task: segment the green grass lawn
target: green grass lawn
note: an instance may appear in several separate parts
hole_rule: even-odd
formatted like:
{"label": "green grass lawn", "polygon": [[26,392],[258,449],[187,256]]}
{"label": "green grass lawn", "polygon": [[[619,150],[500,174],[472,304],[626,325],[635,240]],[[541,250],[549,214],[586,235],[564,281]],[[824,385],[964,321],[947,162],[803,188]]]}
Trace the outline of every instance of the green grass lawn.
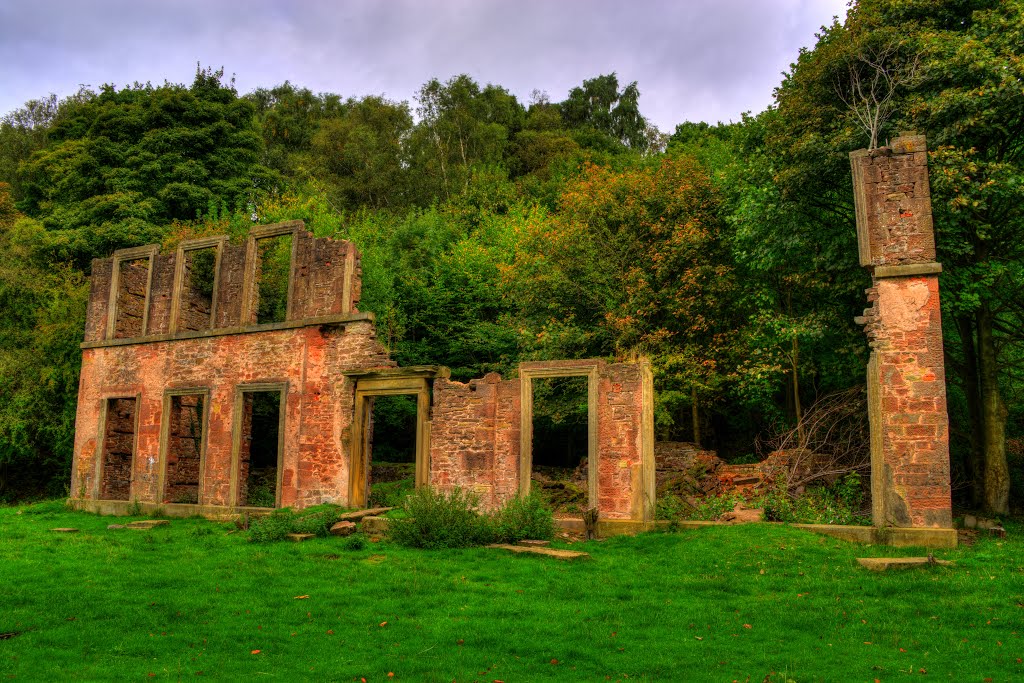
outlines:
{"label": "green grass lawn", "polygon": [[[857,556],[916,555],[923,550],[860,546],[777,525],[753,525],[623,537],[572,546],[592,553],[591,561],[569,563],[490,550],[416,551],[381,543],[350,551],[339,538],[257,545],[217,523],[191,518],[149,531],[107,530],[108,524],[125,520],[66,511],[52,503],[0,510],[0,639],[0,678],[19,680],[213,680],[522,681],[553,680],[763,681],[1024,680],[1024,545],[1014,524],[1008,540],[981,539],[974,547],[936,553],[957,565],[880,574],[856,566]],[[78,527],[80,534],[56,534],[52,527]]]}

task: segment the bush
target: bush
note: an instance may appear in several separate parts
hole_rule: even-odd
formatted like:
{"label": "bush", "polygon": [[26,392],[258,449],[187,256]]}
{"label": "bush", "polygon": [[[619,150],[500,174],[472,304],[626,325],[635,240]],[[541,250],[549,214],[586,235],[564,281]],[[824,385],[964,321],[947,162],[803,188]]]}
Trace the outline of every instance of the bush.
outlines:
{"label": "bush", "polygon": [[552,511],[535,492],[524,498],[518,496],[510,500],[502,507],[490,515],[491,536],[494,542],[505,543],[515,543],[524,539],[551,540],[554,536],[554,521]]}
{"label": "bush", "polygon": [[857,472],[851,472],[831,486],[810,488],[798,496],[791,496],[784,485],[777,487],[766,494],[762,501],[766,520],[797,523],[837,524],[842,525],[863,525],[870,524],[870,517],[861,511],[864,499],[864,493],[860,477]]}
{"label": "bush", "polygon": [[678,522],[683,520],[708,521],[716,520],[724,513],[732,510],[737,502],[746,503],[742,497],[733,495],[725,495],[711,496],[695,500],[691,503],[687,499],[675,494],[667,494],[659,497],[656,503],[656,519],[669,520],[669,529],[674,530],[678,528]]}
{"label": "bush", "polygon": [[402,519],[393,519],[389,527],[389,537],[402,546],[432,549],[470,547],[491,542],[492,533],[488,519],[477,512],[479,498],[476,494],[456,488],[446,493],[424,486],[413,491],[404,501],[403,508],[408,517]]}
{"label": "bush", "polygon": [[414,482],[412,478],[408,478],[389,482],[375,483],[371,486],[370,494],[368,503],[369,507],[398,507],[403,505],[405,498],[414,490]]}
{"label": "bush", "polygon": [[283,540],[289,533],[307,533],[322,537],[329,535],[330,528],[338,518],[339,508],[331,505],[323,505],[310,508],[297,513],[289,508],[274,510],[271,514],[256,518],[251,522],[249,530],[249,542],[265,542]]}

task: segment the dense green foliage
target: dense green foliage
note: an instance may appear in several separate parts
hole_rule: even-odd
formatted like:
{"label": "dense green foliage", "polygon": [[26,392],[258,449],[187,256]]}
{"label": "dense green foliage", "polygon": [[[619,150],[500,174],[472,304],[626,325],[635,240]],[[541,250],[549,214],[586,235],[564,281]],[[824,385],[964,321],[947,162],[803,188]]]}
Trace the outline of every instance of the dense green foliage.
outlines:
{"label": "dense green foliage", "polygon": [[[477,83],[464,74],[423,84],[413,104],[372,96],[344,98],[287,83],[241,96],[214,71],[199,69],[193,85],[114,87],[33,101],[0,122],[0,353],[0,498],[24,496],[67,481],[89,260],[118,248],[225,232],[239,239],[252,223],[302,218],[316,235],[352,239],[363,253],[363,309],[376,313],[379,336],[401,364],[444,364],[462,381],[494,370],[508,375],[520,360],[593,356],[652,359],[657,393],[656,426],[658,438],[697,441],[729,458],[751,454],[759,440],[792,427],[819,396],[861,384],[868,351],[855,323],[869,279],[858,266],[848,153],[911,128],[928,135],[942,280],[955,477],[967,501],[1003,514],[1009,509],[1006,440],[1024,429],[1024,312],[1018,294],[1024,282],[1024,210],[1022,52],[1024,29],[1021,0],[860,0],[844,21],[824,28],[815,47],[802,52],[779,86],[774,107],[731,124],[681,123],[667,141],[642,116],[639,86],[606,73],[586,80],[559,103],[538,92],[525,104],[499,85]],[[876,106],[855,90],[881,71],[891,87]],[[538,401],[540,419],[579,420],[578,410]]]}
{"label": "dense green foliage", "polygon": [[[484,548],[436,551],[410,550],[388,543],[358,543],[333,537],[294,543],[254,544],[218,523],[182,518],[150,531],[107,530],[114,518],[63,511],[59,503],[0,510],[0,675],[17,680],[249,680],[253,679],[371,681],[396,681],[507,680],[636,680],[741,681],[896,680],[900,678],[1013,681],[1024,677],[1024,644],[1020,628],[1022,528],[1011,524],[1007,539],[980,538],[975,546],[935,552],[956,565],[874,574],[856,565],[857,556],[921,556],[921,548],[864,547],[777,525],[747,525],[615,538],[571,546],[590,553],[591,560],[569,563]],[[53,534],[53,527],[76,527],[78,534]]]}

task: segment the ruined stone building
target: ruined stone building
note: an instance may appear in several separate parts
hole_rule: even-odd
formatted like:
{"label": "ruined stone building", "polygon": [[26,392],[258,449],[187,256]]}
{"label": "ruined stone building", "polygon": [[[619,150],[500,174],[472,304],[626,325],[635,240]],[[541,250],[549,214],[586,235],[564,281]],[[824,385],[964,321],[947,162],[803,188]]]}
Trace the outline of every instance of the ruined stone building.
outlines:
{"label": "ruined stone building", "polygon": [[[585,508],[597,508],[603,532],[645,528],[652,522],[655,492],[653,385],[648,364],[583,360],[521,363],[516,378],[492,374],[467,383],[454,382],[442,366],[398,368],[375,335],[373,314],[360,312],[360,255],[350,242],[314,237],[297,221],[254,228],[242,245],[219,236],[182,242],[173,253],[161,253],[157,245],[122,250],[93,262],[83,353],[71,490],[73,503],[86,509],[122,513],[134,505],[178,515],[214,515],[287,506],[300,508],[325,502],[357,507],[368,502],[373,397],[407,394],[416,397],[415,484],[474,490],[490,508],[531,489],[534,382],[555,377],[584,378],[588,409],[585,470]],[[868,378],[875,539],[903,544],[956,545],[951,516],[948,440],[938,280],[924,138],[905,135],[886,148],[851,154],[861,263],[871,272],[870,307],[862,318],[872,349]]]}
{"label": "ruined stone building", "polygon": [[254,228],[243,245],[219,236],[183,242],[173,253],[161,253],[157,245],[122,250],[93,263],[83,354],[71,496],[83,508],[118,512],[134,504],[175,514],[218,514],[283,506],[304,507],[325,502],[355,507],[367,503],[372,400],[375,396],[407,394],[417,398],[415,483],[447,488],[458,486],[476,491],[485,506],[496,506],[530,487],[533,381],[542,377],[585,377],[588,401],[587,506],[597,508],[604,524],[634,527],[651,520],[653,500],[653,388],[646,363],[609,363],[599,360],[522,363],[517,378],[503,379],[495,373],[466,384],[451,381],[445,367],[398,368],[374,334],[374,315],[358,311],[361,260],[351,242],[312,237],[298,221]]}

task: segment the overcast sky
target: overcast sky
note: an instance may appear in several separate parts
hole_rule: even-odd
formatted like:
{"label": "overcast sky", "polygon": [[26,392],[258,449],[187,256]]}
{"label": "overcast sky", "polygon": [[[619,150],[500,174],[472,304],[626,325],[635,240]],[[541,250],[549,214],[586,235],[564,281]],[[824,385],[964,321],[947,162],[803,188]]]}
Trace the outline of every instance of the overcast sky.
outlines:
{"label": "overcast sky", "polygon": [[137,81],[191,83],[198,62],[234,74],[240,94],[289,80],[294,84],[347,97],[380,94],[415,105],[414,94],[426,80],[467,73],[479,82],[504,86],[526,103],[534,89],[546,92],[552,101],[563,100],[569,89],[587,78],[614,71],[622,84],[639,81],[641,111],[666,133],[682,121],[730,121],[745,111],[759,112],[771,103],[772,92],[801,47],[812,47],[818,28],[845,14],[847,0],[169,0],[0,0],[0,115],[51,92],[64,97],[81,85],[128,84]]}

